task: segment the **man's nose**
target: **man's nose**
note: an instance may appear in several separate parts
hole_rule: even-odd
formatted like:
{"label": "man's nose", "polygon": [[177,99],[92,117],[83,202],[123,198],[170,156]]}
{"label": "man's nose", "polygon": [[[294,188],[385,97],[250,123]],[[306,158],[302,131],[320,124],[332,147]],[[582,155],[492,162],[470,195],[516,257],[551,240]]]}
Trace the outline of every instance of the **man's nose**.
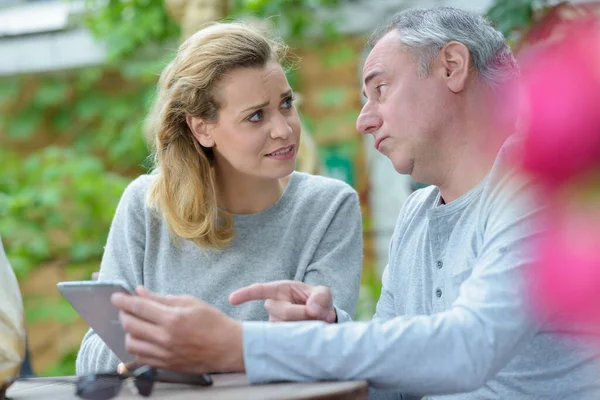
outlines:
{"label": "man's nose", "polygon": [[361,133],[368,134],[374,133],[380,129],[383,123],[382,119],[365,105],[357,119],[356,126],[357,131]]}

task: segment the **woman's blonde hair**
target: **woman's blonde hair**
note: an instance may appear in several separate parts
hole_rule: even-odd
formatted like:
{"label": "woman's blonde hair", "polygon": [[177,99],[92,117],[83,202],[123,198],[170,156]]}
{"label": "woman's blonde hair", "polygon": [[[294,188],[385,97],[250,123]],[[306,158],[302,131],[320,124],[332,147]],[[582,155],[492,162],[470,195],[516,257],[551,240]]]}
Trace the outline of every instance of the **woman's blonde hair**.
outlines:
{"label": "woman's blonde hair", "polygon": [[186,121],[187,115],[213,121],[218,120],[221,104],[215,93],[215,87],[227,73],[239,68],[263,67],[270,61],[282,62],[288,48],[278,39],[271,38],[261,30],[245,23],[231,22],[227,23],[212,23],[197,32],[182,43],[175,58],[162,72],[159,79],[157,97],[147,125],[154,140],[154,172],[157,176],[148,194],[148,204],[160,211],[170,231],[179,237],[190,240],[202,248],[223,248],[232,240],[234,235],[232,215],[219,208],[215,167],[212,149],[201,146],[194,137]]}

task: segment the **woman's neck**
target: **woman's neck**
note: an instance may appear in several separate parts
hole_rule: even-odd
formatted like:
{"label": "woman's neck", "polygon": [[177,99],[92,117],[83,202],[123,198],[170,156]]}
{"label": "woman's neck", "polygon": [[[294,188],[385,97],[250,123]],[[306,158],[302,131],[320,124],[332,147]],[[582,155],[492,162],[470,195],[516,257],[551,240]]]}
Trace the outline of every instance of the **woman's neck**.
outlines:
{"label": "woman's neck", "polygon": [[260,179],[248,176],[239,176],[233,177],[229,174],[228,176],[217,176],[220,205],[221,208],[232,214],[253,214],[261,212],[267,209],[276,203],[281,197],[284,192],[291,177],[290,175],[277,179]]}

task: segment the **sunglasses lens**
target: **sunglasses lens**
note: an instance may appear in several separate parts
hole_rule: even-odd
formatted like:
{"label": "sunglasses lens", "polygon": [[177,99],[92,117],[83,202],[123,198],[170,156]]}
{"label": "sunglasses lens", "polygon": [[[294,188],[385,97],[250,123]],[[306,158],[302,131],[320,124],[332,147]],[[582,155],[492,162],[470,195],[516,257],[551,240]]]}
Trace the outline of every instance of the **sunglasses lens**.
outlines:
{"label": "sunglasses lens", "polygon": [[149,397],[152,393],[155,379],[155,372],[152,368],[141,368],[135,371],[136,376],[135,381],[135,385],[140,395],[145,397]]}
{"label": "sunglasses lens", "polygon": [[154,381],[151,381],[143,379],[136,379],[135,383],[136,389],[137,387],[138,392],[141,396],[148,397],[150,396],[153,390]]}
{"label": "sunglasses lens", "polygon": [[110,375],[96,374],[98,375],[85,376],[79,377],[77,381],[76,395],[81,398],[91,400],[106,400],[111,399],[117,396],[121,388],[121,378],[117,375]]}

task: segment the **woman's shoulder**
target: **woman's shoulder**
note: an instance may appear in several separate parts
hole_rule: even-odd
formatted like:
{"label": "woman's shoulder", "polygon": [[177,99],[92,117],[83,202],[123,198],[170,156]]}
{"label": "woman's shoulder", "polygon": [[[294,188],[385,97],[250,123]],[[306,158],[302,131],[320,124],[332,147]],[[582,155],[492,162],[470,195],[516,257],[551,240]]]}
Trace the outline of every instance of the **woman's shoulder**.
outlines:
{"label": "woman's shoulder", "polygon": [[[307,221],[311,224],[326,223],[337,215],[339,210],[357,216],[360,214],[360,206],[357,192],[347,183],[338,179],[295,171],[291,182],[292,190],[286,191],[286,196],[287,212],[291,208],[295,211],[294,215],[298,216],[302,220]],[[353,220],[349,217],[348,221]],[[310,230],[314,229],[313,225]]]}
{"label": "woman's shoulder", "polygon": [[130,182],[125,189],[125,193],[129,193],[132,195],[141,195],[145,196],[149,189],[156,179],[157,176],[154,174],[142,174],[137,177]]}
{"label": "woman's shoulder", "polygon": [[152,185],[156,179],[156,174],[144,174],[137,177],[130,182],[125,189],[122,195],[121,202],[128,204],[135,204],[136,206],[140,206],[145,204],[147,199],[147,195]]}
{"label": "woman's shoulder", "polygon": [[312,197],[320,197],[324,196],[328,197],[335,196],[351,196],[356,194],[356,191],[347,183],[341,180],[329,177],[301,172],[294,172],[295,178],[298,182],[298,188],[300,192]]}

